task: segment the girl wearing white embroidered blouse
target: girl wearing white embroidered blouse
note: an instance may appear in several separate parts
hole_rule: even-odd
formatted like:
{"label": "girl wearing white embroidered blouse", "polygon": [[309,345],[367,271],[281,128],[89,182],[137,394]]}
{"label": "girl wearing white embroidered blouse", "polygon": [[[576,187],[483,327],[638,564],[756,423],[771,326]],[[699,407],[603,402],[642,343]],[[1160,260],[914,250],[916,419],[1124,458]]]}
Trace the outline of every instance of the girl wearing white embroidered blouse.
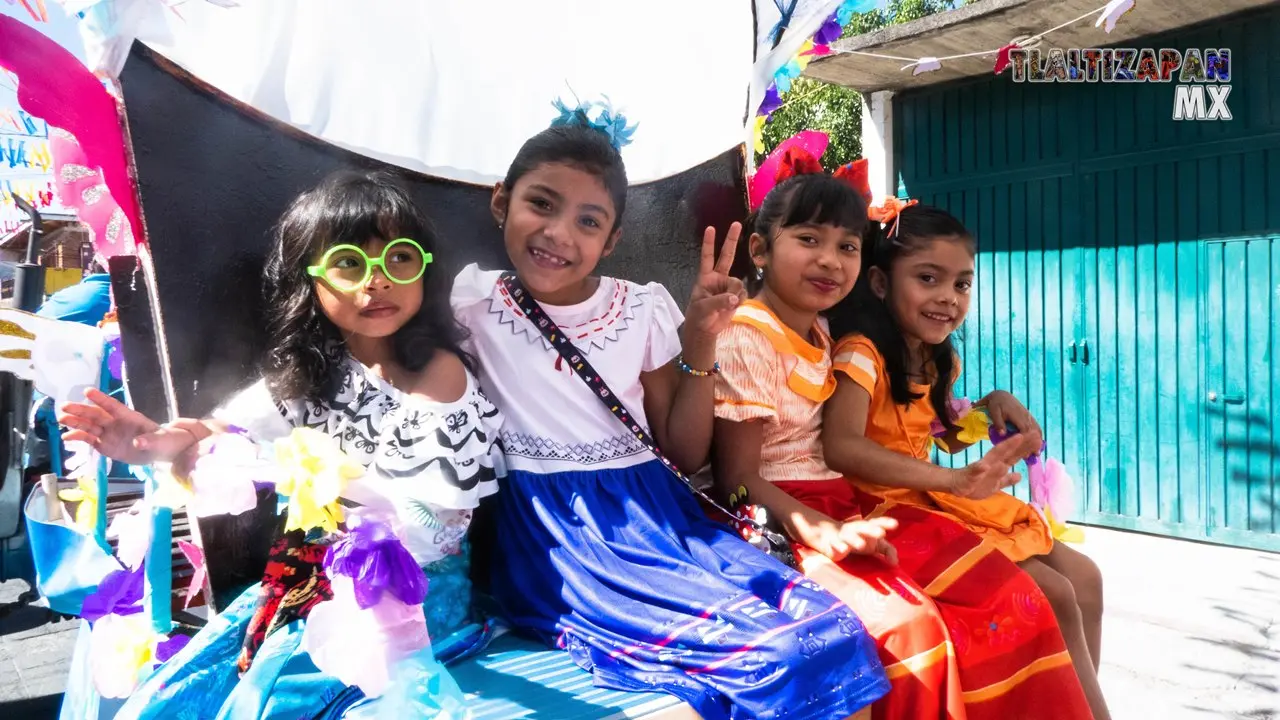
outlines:
{"label": "girl wearing white embroidered blouse", "polygon": [[[835,598],[705,515],[692,494],[645,445],[643,437],[650,434],[676,467],[694,471],[706,463],[713,427],[716,336],[728,325],[743,296],[742,283],[727,277],[740,227],[734,224],[716,262],[714,229],[704,235],[701,269],[685,316],[661,284],[643,285],[593,274],[599,261],[617,247],[627,193],[627,178],[615,141],[629,133],[625,121],[607,108],[564,109],[556,124],[526,142],[492,195],[492,210],[515,274],[467,267],[454,282],[453,303],[480,361],[482,384],[507,417],[501,435],[510,471],[500,499],[492,591],[512,623],[570,652],[577,664],[593,673],[597,684],[620,689],[668,692],[686,701],[706,720],[735,718],[838,720],[873,702],[889,688],[872,642],[857,617]],[[562,356],[548,336],[573,343]],[[549,320],[536,319],[538,305]]]}
{"label": "girl wearing white embroidered blouse", "polygon": [[[479,499],[495,492],[506,467],[496,439],[502,418],[480,391],[461,346],[465,333],[449,311],[445,277],[431,263],[436,237],[405,191],[382,175],[338,174],[298,198],[281,219],[265,271],[269,346],[262,380],[236,396],[208,420],[183,419],[161,426],[100,393],[90,393],[89,403],[69,405],[61,421],[71,429],[65,438],[88,441],[109,457],[136,465],[171,460],[180,475],[189,471],[205,439],[232,429],[267,443],[303,426],[323,431],[369,470],[370,478],[394,503],[411,530],[405,546],[426,571],[430,588],[423,608],[437,659],[447,661],[479,646],[488,633],[470,618],[469,554],[465,534]],[[360,693],[315,669],[300,646],[299,623],[330,592],[320,564],[326,549],[297,530],[280,535],[262,585],[250,589],[134,693],[119,717],[265,717],[336,716],[362,699]]]}

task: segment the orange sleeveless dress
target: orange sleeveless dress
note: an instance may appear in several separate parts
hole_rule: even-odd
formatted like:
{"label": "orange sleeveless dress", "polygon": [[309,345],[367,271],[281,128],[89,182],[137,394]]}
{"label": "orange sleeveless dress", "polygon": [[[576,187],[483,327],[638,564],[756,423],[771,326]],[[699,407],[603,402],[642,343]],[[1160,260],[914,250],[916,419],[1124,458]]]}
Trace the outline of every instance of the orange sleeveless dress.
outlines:
{"label": "orange sleeveless dress", "polygon": [[[850,606],[873,635],[893,689],[871,708],[874,720],[1075,720],[1092,717],[1048,602],[1029,576],[957,521],[904,503],[893,514],[902,525],[890,538],[900,554],[897,568],[866,556],[849,556],[837,563],[804,545],[793,545],[803,572]],[[821,325],[812,329],[809,341],[785,326],[765,305],[751,300],[736,312],[733,325],[721,335],[717,349],[721,368],[716,385],[716,416],[734,422],[764,422],[760,475],[797,499],[839,521],[884,509],[882,501],[826,467],[821,446],[822,404],[835,390],[830,337]]]}

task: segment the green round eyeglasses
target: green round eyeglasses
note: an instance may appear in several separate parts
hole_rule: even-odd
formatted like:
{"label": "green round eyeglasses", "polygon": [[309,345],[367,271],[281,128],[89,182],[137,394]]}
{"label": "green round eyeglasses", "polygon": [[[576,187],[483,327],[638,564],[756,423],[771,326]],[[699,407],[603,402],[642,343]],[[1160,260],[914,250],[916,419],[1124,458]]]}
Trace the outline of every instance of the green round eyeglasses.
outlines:
{"label": "green round eyeglasses", "polygon": [[367,284],[376,268],[389,280],[397,284],[408,284],[419,280],[433,259],[416,241],[406,238],[401,238],[388,243],[379,256],[372,258],[359,246],[348,244],[337,245],[326,251],[319,263],[308,267],[307,272],[310,277],[324,280],[339,291],[352,292]]}

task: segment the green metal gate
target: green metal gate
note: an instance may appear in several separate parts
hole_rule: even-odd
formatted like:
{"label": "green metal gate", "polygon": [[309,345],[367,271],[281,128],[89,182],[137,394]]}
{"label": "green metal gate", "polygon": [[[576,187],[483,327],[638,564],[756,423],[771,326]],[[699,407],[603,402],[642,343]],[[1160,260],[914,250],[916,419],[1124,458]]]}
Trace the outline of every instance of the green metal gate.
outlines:
{"label": "green metal gate", "polygon": [[1280,307],[1280,47],[1280,9],[1135,44],[1139,47],[1232,49],[1231,122],[1172,121],[1174,84],[1014,84],[1007,75],[901,94],[894,99],[895,159],[901,194],[947,208],[963,219],[979,241],[977,292],[964,333],[962,392],[975,399],[995,387],[1013,391],[1042,419],[1051,453],[1064,461],[1081,486],[1084,522],[1280,551]]}

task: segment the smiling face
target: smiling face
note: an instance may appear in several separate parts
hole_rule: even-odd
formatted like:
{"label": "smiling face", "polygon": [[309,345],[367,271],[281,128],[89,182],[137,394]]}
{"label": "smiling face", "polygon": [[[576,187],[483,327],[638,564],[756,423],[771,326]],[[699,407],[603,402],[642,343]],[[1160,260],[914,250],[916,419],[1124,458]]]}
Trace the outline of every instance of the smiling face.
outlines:
{"label": "smiling face", "polygon": [[490,204],[495,220],[504,228],[504,241],[508,255],[520,280],[537,300],[552,305],[569,305],[586,300],[595,289],[590,277],[601,259],[612,253],[621,232],[613,230],[617,211],[601,178],[573,166],[559,163],[542,163],[524,174],[509,189],[499,182]]}
{"label": "smiling face", "polygon": [[886,301],[900,329],[907,338],[928,345],[936,345],[946,340],[963,322],[969,308],[974,272],[974,257],[969,238],[957,236],[933,238],[919,243],[909,252],[905,252],[894,261],[888,279],[879,268],[873,269],[872,286],[877,296]]}
{"label": "smiling face", "polygon": [[[346,291],[343,284],[316,278],[314,286],[316,296],[323,312],[340,330],[344,337],[359,336],[372,339],[389,337],[406,324],[421,308],[423,300],[423,284],[421,280],[402,284],[392,282],[380,268],[374,268],[366,282]],[[413,262],[412,250],[396,245],[386,259],[387,266],[395,268]],[[340,252],[329,259],[336,272],[345,271],[358,260]],[[388,242],[372,237],[362,248],[367,255],[375,258],[381,255]],[[349,274],[358,279],[363,274],[352,269]],[[317,256],[311,263],[319,263],[323,256]],[[417,262],[421,263],[421,256],[417,255]]]}
{"label": "smiling face", "polygon": [[781,228],[766,250],[763,237],[753,234],[751,251],[754,263],[765,270],[765,288],[768,293],[801,315],[812,316],[831,308],[852,290],[860,271],[861,238],[846,228],[827,224],[801,224]]}

